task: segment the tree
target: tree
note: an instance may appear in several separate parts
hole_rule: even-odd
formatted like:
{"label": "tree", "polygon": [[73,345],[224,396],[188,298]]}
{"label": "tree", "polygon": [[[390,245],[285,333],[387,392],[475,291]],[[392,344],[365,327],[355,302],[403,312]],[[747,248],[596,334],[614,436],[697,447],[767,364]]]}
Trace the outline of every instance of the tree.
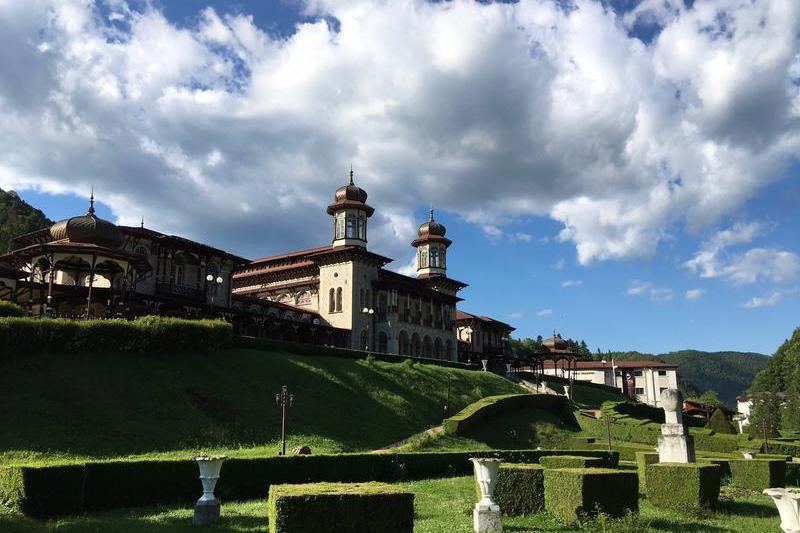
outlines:
{"label": "tree", "polygon": [[730,422],[722,409],[718,408],[714,412],[706,425],[706,428],[710,429],[719,434],[736,434],[737,432]]}
{"label": "tree", "polygon": [[696,397],[690,398],[688,400],[707,406],[718,408],[723,406],[723,403],[720,399],[716,391],[712,390],[709,390]]}
{"label": "tree", "polygon": [[758,439],[763,439],[766,433],[766,437],[778,437],[781,424],[781,417],[783,406],[783,402],[782,395],[778,393],[763,392],[752,395],[752,403],[749,420],[750,420],[749,430],[752,437]]}

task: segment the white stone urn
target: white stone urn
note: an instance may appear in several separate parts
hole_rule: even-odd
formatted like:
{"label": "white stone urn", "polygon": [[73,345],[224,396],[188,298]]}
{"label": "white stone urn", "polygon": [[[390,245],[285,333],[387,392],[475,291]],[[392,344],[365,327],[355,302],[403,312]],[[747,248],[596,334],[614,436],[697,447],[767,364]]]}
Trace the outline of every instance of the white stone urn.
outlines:
{"label": "white stone urn", "polygon": [[780,527],[784,533],[800,533],[800,489],[796,488],[768,488],[763,491],[763,493],[770,496],[773,500],[779,512],[781,520]]}
{"label": "white stone urn", "polygon": [[497,479],[500,465],[503,460],[495,458],[471,458],[470,460],[474,466],[475,476],[481,492],[481,499],[478,505],[493,506],[497,505],[493,498],[493,494]]}
{"label": "white stone urn", "polygon": [[196,458],[200,472],[200,478],[203,488],[203,494],[197,502],[198,505],[206,504],[218,501],[214,494],[215,487],[220,476],[222,465],[226,458],[225,456],[202,456]]}
{"label": "white stone urn", "polygon": [[493,498],[494,489],[497,481],[501,460],[494,458],[471,458],[474,468],[475,475],[482,497],[473,510],[474,533],[502,533],[502,517],[500,508]]}
{"label": "white stone urn", "polygon": [[482,369],[485,373],[488,369],[488,359],[481,359]]}
{"label": "white stone urn", "polygon": [[755,454],[754,452],[746,451],[744,452],[742,452],[744,459],[751,460],[755,459]]}
{"label": "white stone urn", "polygon": [[511,369],[512,365],[510,363],[507,363],[505,364],[506,368],[506,372],[509,376],[511,373]]}

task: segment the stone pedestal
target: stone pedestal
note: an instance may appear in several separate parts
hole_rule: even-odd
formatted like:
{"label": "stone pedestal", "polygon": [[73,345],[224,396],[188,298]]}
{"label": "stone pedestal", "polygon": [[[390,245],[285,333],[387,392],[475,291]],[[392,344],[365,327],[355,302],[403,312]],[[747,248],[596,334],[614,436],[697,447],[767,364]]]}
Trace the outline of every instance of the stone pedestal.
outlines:
{"label": "stone pedestal", "polygon": [[770,496],[773,500],[779,512],[781,519],[780,527],[786,533],[800,533],[800,489],[792,488],[768,488],[763,491],[763,493]]}
{"label": "stone pedestal", "polygon": [[220,518],[220,500],[216,499],[209,501],[197,501],[195,508],[193,522],[194,526],[203,526],[213,524],[219,522]]}
{"label": "stone pedestal", "polygon": [[476,504],[473,514],[474,529],[475,533],[502,533],[502,517],[499,505],[496,504],[483,506],[480,504]]}
{"label": "stone pedestal", "polygon": [[659,438],[658,443],[659,463],[696,463],[694,442],[693,437],[687,433],[682,421],[683,396],[678,389],[665,389],[661,395],[661,401],[665,414],[665,422],[661,427],[662,434]]}

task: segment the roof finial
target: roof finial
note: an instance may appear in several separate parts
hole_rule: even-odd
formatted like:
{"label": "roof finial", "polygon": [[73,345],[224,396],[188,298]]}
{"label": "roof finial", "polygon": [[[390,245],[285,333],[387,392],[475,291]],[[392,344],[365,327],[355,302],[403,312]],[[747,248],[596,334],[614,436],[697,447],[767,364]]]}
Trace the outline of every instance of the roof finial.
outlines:
{"label": "roof finial", "polygon": [[349,185],[354,185],[354,181],[353,177],[354,177],[353,167],[352,162],[350,166],[350,170],[349,174],[350,178]]}
{"label": "roof finial", "polygon": [[142,216],[141,223],[140,227],[143,228],[144,228],[144,216],[143,218]]}
{"label": "roof finial", "polygon": [[89,207],[87,211],[87,216],[94,216],[95,213],[94,204],[93,185],[91,188],[90,203]]}
{"label": "roof finial", "polygon": [[432,222],[434,221],[434,211],[432,203],[430,206],[430,210],[429,221]]}

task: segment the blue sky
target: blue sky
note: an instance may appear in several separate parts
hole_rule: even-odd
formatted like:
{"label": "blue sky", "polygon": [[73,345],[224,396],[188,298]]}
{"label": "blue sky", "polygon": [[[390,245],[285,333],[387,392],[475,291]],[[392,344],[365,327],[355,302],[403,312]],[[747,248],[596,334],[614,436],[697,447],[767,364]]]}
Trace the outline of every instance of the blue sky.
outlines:
{"label": "blue sky", "polygon": [[[325,243],[331,233],[324,209],[352,163],[377,212],[371,221],[370,248],[396,258],[395,268],[408,272],[412,238],[432,202],[452,241],[448,275],[468,283],[462,309],[503,319],[517,327],[516,336],[561,334],[585,340],[593,348],[659,353],[683,348],[772,352],[799,324],[800,299],[798,127],[800,60],[800,11],[792,2],[758,1],[742,7],[714,0],[693,6],[679,1],[543,2],[500,6],[484,3],[371,3],[356,1],[283,2],[161,1],[147,2],[54,3],[54,18],[0,2],[0,47],[15,48],[31,75],[0,82],[0,111],[13,119],[0,132],[7,153],[0,155],[0,183],[56,219],[85,211],[87,190],[94,185],[103,217],[184,235],[252,258]],[[8,57],[0,57],[2,74],[21,68]],[[758,50],[762,61],[756,66],[750,50]]]}

